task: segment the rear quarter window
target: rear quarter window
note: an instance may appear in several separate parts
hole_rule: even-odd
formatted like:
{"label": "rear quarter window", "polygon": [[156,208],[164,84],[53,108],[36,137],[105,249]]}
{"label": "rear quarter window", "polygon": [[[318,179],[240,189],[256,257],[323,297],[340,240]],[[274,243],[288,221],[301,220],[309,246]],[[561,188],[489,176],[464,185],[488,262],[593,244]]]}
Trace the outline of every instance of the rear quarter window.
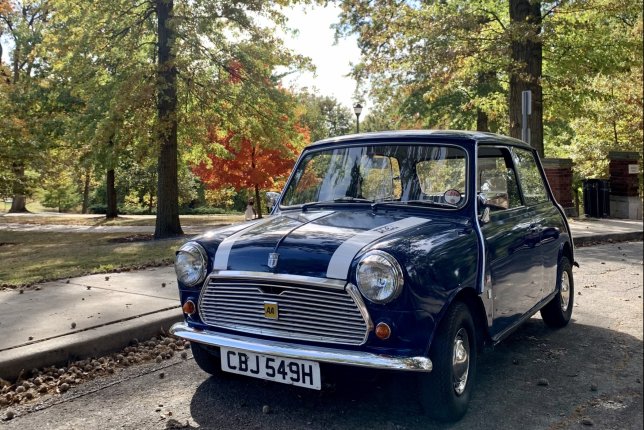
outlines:
{"label": "rear quarter window", "polygon": [[537,166],[534,156],[530,151],[518,148],[514,148],[514,159],[515,167],[519,175],[521,187],[526,205],[534,205],[548,200],[548,196],[543,178]]}

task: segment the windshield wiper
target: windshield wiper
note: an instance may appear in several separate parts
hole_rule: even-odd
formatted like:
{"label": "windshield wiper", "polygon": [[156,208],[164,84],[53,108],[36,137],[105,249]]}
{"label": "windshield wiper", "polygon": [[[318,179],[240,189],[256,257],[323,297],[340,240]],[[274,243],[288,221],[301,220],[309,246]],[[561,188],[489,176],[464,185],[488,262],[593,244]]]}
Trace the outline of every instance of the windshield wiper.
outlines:
{"label": "windshield wiper", "polygon": [[442,207],[447,208],[457,208],[458,206],[456,205],[444,202],[438,202],[431,200],[409,200],[405,202],[410,205],[432,206]]}
{"label": "windshield wiper", "polygon": [[406,201],[382,201],[376,202],[371,205],[372,210],[376,210],[380,206],[396,206],[400,205],[405,206],[427,206],[447,208],[453,209],[459,207],[452,204],[442,202],[438,202],[431,200],[408,200]]}
{"label": "windshield wiper", "polygon": [[306,211],[309,207],[320,206],[338,203],[373,203],[373,201],[368,199],[352,197],[348,196],[343,197],[332,200],[314,202],[306,203],[301,206],[302,211]]}

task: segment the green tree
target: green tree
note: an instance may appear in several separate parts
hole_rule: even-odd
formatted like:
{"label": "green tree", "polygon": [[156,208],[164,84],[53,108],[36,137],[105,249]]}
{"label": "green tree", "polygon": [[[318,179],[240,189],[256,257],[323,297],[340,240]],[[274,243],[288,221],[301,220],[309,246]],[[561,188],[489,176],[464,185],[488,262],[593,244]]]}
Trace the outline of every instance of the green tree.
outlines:
{"label": "green tree", "polygon": [[[568,152],[579,133],[592,134],[593,118],[605,121],[593,126],[610,130],[616,128],[602,111],[619,111],[617,105],[631,108],[634,118],[641,118],[641,91],[635,96],[623,87],[595,87],[605,79],[621,82],[642,73],[641,50],[642,4],[637,2],[616,2],[608,0],[535,1],[521,0],[468,2],[463,0],[440,0],[410,3],[365,2],[346,0],[342,2],[343,13],[337,28],[340,35],[356,33],[363,56],[352,72],[359,79],[368,79],[371,84],[371,96],[376,102],[375,112],[388,115],[385,122],[382,117],[376,123],[392,124],[396,127],[464,128],[496,131],[520,137],[521,91],[532,90],[531,142],[543,155],[546,149],[554,155]],[[635,133],[633,137],[641,142],[640,133]],[[589,121],[578,121],[581,116]]]}
{"label": "green tree", "polygon": [[[75,125],[75,129],[92,131],[91,124],[102,124],[88,141],[100,142],[104,150],[100,159],[109,171],[118,161],[119,150],[134,144],[143,153],[153,143],[151,154],[157,161],[157,215],[155,238],[181,234],[178,212],[179,187],[178,172],[182,157],[190,158],[203,156],[207,143],[207,126],[215,124],[225,129],[247,132],[261,132],[263,136],[278,134],[283,125],[280,117],[290,99],[272,85],[280,78],[269,73],[278,65],[292,70],[304,64],[303,59],[289,53],[275,36],[272,27],[258,24],[260,20],[279,26],[285,22],[280,9],[291,1],[263,2],[196,0],[157,0],[135,3],[125,0],[79,4],[58,0],[58,31],[71,37],[59,36],[57,43],[66,48],[60,51],[61,64],[69,64],[68,57],[80,59],[80,64],[71,66],[76,79],[70,92],[81,91],[84,113]],[[239,86],[228,85],[231,76],[239,80]],[[61,77],[70,72],[68,67],[61,71]],[[95,100],[95,90],[104,91]],[[123,105],[114,100],[127,100]],[[89,147],[91,153],[101,152]],[[265,120],[253,121],[262,116]]]}
{"label": "green tree", "polygon": [[46,115],[43,115],[47,83],[47,64],[38,52],[49,13],[49,1],[26,0],[24,1],[0,1],[0,36],[7,35],[0,39],[0,47],[6,41],[10,60],[9,68],[2,63],[2,54],[4,48],[0,48],[0,115],[3,131],[0,143],[0,158],[4,168],[3,180],[8,182],[13,199],[10,212],[26,212],[26,199],[33,185],[29,180],[29,169],[35,170],[43,162],[48,132]]}
{"label": "green tree", "polygon": [[530,91],[532,100],[531,111],[527,126],[530,131],[529,141],[541,156],[544,157],[543,128],[543,91],[541,82],[543,78],[542,72],[543,64],[543,43],[541,35],[542,25],[542,2],[537,0],[509,0],[509,8],[510,24],[507,32],[510,39],[511,53],[511,64],[509,70],[509,102],[508,106],[509,118],[509,135],[518,139],[522,139],[522,91]]}
{"label": "green tree", "polygon": [[310,135],[311,141],[316,141],[331,137],[352,133],[354,129],[353,122],[353,113],[346,107],[341,105],[335,98],[327,96],[319,96],[304,90],[296,95],[298,103],[301,106],[302,112],[299,120],[302,125],[308,128]]}
{"label": "green tree", "polygon": [[358,79],[370,79],[371,95],[378,106],[387,106],[398,128],[430,127],[439,128],[474,128],[500,130],[499,120],[506,108],[498,100],[505,97],[497,74],[507,68],[508,60],[499,51],[508,52],[499,41],[505,24],[499,16],[498,3],[492,1],[468,2],[460,0],[413,3],[366,3],[357,1],[342,1],[343,12],[337,29],[340,36],[356,32],[363,60],[354,67],[354,76]]}
{"label": "green tree", "polygon": [[642,50],[642,4],[635,2],[616,2],[595,0],[589,6],[579,3],[571,4],[561,13],[554,13],[544,26],[544,32],[548,34],[563,28],[569,29],[558,33],[556,38],[547,38],[544,47],[544,75],[549,76],[546,81],[549,103],[545,106],[544,123],[548,137],[546,144],[547,153],[560,157],[571,157],[575,163],[575,171],[583,178],[608,178],[608,152],[616,150],[641,152],[644,139],[643,126],[643,83],[642,78],[644,66]]}

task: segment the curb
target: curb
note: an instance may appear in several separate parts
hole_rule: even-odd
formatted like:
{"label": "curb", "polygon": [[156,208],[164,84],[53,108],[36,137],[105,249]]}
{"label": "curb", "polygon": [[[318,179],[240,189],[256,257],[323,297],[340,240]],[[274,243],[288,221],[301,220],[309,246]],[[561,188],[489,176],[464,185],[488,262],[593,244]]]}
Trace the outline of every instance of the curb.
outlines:
{"label": "curb", "polygon": [[179,306],[177,308],[159,312],[103,326],[69,335],[59,337],[28,345],[10,349],[0,352],[0,378],[12,381],[16,379],[24,369],[25,373],[32,369],[53,366],[65,365],[70,361],[95,356],[99,356],[118,351],[131,344],[133,339],[146,340],[164,331],[167,333],[170,326],[176,322],[183,320],[183,315]]}
{"label": "curb", "polygon": [[596,234],[587,236],[573,237],[573,242],[575,247],[581,247],[593,245],[598,243],[607,242],[643,241],[644,239],[644,231],[640,231],[638,232],[615,233],[603,234]]}

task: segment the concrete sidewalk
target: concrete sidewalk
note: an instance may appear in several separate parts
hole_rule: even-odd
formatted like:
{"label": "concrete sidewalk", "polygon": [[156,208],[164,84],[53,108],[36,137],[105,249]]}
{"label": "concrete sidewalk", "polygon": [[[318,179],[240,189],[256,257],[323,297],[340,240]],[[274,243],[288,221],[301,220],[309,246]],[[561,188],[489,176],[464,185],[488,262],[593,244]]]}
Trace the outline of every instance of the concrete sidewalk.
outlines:
{"label": "concrete sidewalk", "polygon": [[67,363],[69,360],[94,356],[116,351],[130,344],[135,338],[143,340],[152,337],[182,318],[174,268],[170,266],[139,271],[94,275],[39,284],[36,289],[30,289],[21,294],[17,290],[0,291],[0,378],[9,379],[15,378],[22,369],[26,371],[44,366]]}
{"label": "concrete sidewalk", "polygon": [[[0,378],[14,379],[20,372],[51,365],[60,365],[74,359],[96,356],[116,351],[128,345],[135,339],[145,340],[168,328],[171,324],[182,319],[178,298],[177,284],[173,267],[164,267],[138,271],[95,275],[44,283],[21,294],[14,290],[0,292]],[[643,226],[641,221],[607,219],[584,219],[569,221],[576,245],[585,245],[602,241],[642,240]]]}

